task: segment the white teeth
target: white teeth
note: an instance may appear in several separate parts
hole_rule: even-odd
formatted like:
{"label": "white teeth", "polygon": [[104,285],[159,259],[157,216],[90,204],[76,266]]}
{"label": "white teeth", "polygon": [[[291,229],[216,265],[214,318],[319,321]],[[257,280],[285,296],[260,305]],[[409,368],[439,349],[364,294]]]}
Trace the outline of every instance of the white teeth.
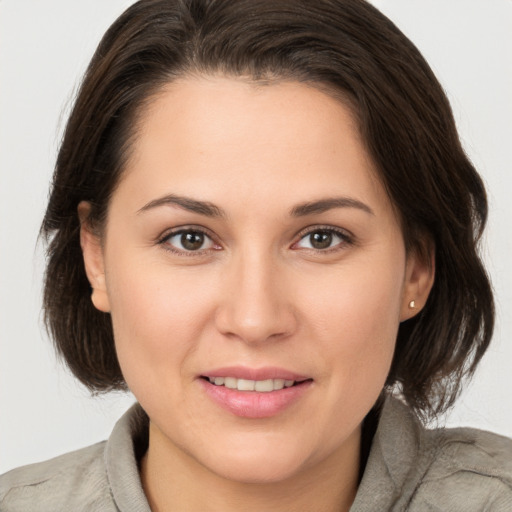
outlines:
{"label": "white teeth", "polygon": [[237,389],[240,391],[254,391],[256,382],[252,380],[240,379],[238,379],[237,384]]}
{"label": "white teeth", "polygon": [[274,390],[274,384],[272,379],[267,379],[269,380],[257,381],[255,383],[255,390],[259,392],[269,392]]}
{"label": "white teeth", "polygon": [[256,381],[247,379],[238,379],[231,377],[208,377],[209,382],[215,385],[219,386],[223,385],[228,388],[232,389],[236,389],[240,391],[246,391],[269,392],[293,386],[295,382],[294,380],[277,379],[269,379]]}
{"label": "white teeth", "polygon": [[[279,390],[283,388],[284,386],[285,380],[283,379],[274,379],[273,382],[273,389],[275,390]],[[292,383],[295,381],[291,381]]]}
{"label": "white teeth", "polygon": [[237,389],[237,379],[235,378],[229,377],[225,377],[224,381],[224,385],[229,388],[232,389]]}

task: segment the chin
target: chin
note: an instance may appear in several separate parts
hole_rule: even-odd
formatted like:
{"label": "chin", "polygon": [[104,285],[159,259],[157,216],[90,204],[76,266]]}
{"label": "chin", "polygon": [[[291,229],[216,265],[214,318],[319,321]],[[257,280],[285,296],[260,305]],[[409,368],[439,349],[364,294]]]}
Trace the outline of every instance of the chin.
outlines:
{"label": "chin", "polygon": [[302,471],[305,465],[305,458],[299,454],[297,449],[286,450],[272,447],[264,447],[260,445],[254,445],[254,449],[231,449],[220,454],[216,451],[209,454],[208,459],[202,461],[205,467],[222,478],[236,482],[250,484],[270,484],[284,481]]}
{"label": "chin", "polygon": [[264,461],[245,461],[239,464],[233,464],[228,467],[224,465],[218,468],[210,468],[220,477],[235,482],[243,484],[253,484],[258,485],[279,483],[287,480],[299,473],[300,468],[294,465],[280,464],[276,467],[270,460]]}

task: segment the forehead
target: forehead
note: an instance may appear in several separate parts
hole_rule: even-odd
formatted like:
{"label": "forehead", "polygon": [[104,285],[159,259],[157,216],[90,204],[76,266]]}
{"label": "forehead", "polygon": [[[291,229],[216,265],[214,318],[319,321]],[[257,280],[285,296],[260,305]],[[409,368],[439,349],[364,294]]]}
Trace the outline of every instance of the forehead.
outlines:
{"label": "forehead", "polygon": [[383,200],[383,188],[376,177],[376,172],[360,137],[355,117],[349,107],[325,92],[306,84],[295,82],[281,82],[264,85],[251,83],[243,79],[220,77],[184,78],[169,84],[156,94],[140,116],[132,154],[126,169],[124,181],[132,182],[132,189],[149,200],[157,193],[190,194],[191,189],[203,199],[210,200],[212,195],[250,199],[265,195],[268,202],[275,198],[271,191],[275,190],[284,202],[292,196],[305,200],[314,195],[332,196],[332,187],[338,187],[337,193],[356,193],[361,200]]}
{"label": "forehead", "polygon": [[[338,137],[337,129],[342,128],[356,144],[360,143],[356,119],[348,105],[327,92],[327,86],[321,90],[312,84],[286,81],[266,82],[254,82],[242,77],[203,76],[177,80],[167,85],[154,95],[147,108],[142,111],[138,126],[144,130],[169,132],[179,125],[179,133],[172,133],[176,143],[186,149],[191,143],[201,150],[220,142],[234,146],[243,141],[247,149],[248,143],[269,145],[276,147],[285,142],[290,146],[295,143],[305,147],[321,143],[328,144]],[[246,135],[252,135],[251,140],[246,139]],[[334,144],[339,145],[339,137]]]}

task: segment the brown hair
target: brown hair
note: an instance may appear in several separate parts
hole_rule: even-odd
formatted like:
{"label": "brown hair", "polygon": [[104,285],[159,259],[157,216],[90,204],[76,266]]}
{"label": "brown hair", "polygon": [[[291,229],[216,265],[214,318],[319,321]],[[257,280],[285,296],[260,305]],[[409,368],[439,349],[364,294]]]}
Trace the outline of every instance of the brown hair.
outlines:
{"label": "brown hair", "polygon": [[333,91],[353,105],[365,143],[402,222],[405,243],[409,250],[420,250],[422,237],[427,237],[435,243],[436,278],[426,306],[416,317],[400,325],[394,359],[387,385],[399,387],[408,403],[424,416],[436,414],[453,404],[464,376],[471,375],[491,340],[494,318],[492,290],[476,249],[487,218],[487,201],[482,181],[461,148],[449,103],[433,73],[414,45],[380,12],[362,0],[141,0],[126,10],[105,34],[88,68],[69,119],[56,164],[51,194],[41,232],[49,241],[44,299],[45,319],[56,346],[77,378],[95,392],[126,387],[115,353],[110,316],[93,308],[80,248],[77,206],[82,199],[91,202],[90,222],[99,228],[104,223],[110,199],[130,152],[130,144],[136,136],[137,114],[163,85],[182,75],[220,73],[259,81],[296,80]]}

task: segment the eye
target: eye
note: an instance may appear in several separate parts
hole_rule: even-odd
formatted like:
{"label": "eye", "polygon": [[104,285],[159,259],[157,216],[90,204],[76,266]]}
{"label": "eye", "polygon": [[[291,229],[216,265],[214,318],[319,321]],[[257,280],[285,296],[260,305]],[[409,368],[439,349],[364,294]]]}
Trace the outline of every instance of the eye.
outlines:
{"label": "eye", "polygon": [[310,231],[301,238],[293,247],[297,248],[319,250],[319,251],[333,249],[342,244],[348,244],[352,243],[350,236],[344,232],[336,230],[332,228],[324,228],[320,229],[317,229]]}
{"label": "eye", "polygon": [[171,251],[180,253],[181,252],[200,252],[211,249],[216,249],[220,248],[205,232],[195,229],[180,229],[182,230],[172,232],[166,235],[160,242],[160,243],[165,245]]}

